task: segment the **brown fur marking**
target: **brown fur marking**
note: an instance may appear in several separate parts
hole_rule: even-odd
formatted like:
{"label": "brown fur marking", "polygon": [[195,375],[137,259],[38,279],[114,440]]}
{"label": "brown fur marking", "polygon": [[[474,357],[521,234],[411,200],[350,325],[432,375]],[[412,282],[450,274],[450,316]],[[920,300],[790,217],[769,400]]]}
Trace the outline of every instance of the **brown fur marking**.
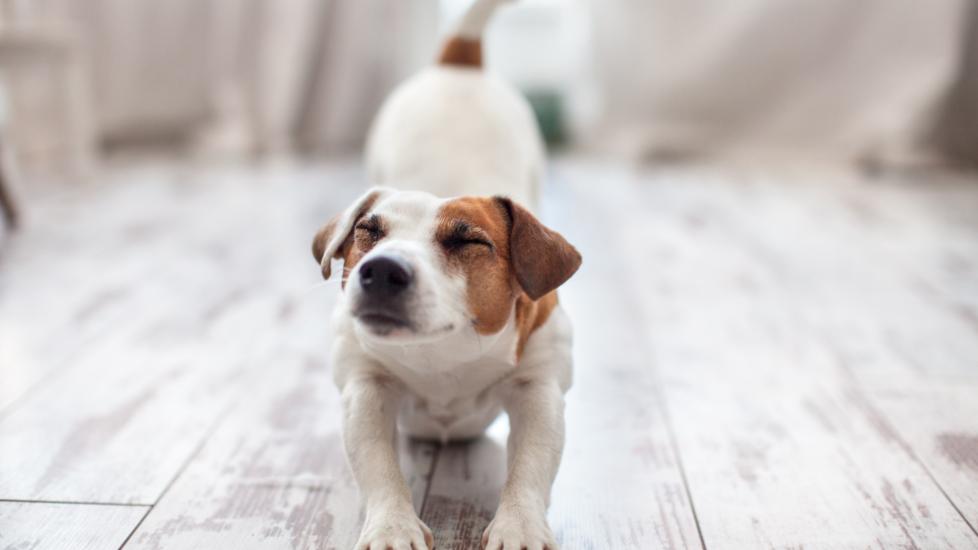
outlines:
{"label": "brown fur marking", "polygon": [[442,65],[447,65],[471,67],[478,68],[482,67],[482,48],[480,40],[469,39],[458,36],[452,36],[445,43],[437,62]]}
{"label": "brown fur marking", "polygon": [[519,333],[517,348],[517,360],[521,357],[530,335],[546,322],[551,313],[558,303],[557,291],[552,291],[534,302],[525,293],[521,293],[516,302],[516,322]]}
{"label": "brown fur marking", "polygon": [[[444,249],[448,268],[465,275],[467,283],[467,298],[469,310],[474,317],[475,327],[479,334],[492,334],[502,330],[509,318],[517,292],[510,265],[509,234],[507,221],[504,214],[491,198],[465,197],[448,202],[439,211],[435,234],[436,243]],[[479,245],[469,245],[455,249],[444,248],[443,243],[452,236],[457,229],[460,221],[491,241],[492,249]]]}
{"label": "brown fur marking", "polygon": [[[378,243],[379,239],[376,240],[367,232],[355,229],[357,225],[369,212],[369,206],[368,209],[362,212],[355,222],[351,234],[352,238],[348,238],[348,243],[344,243],[342,256],[344,264],[341,281],[341,288],[344,288],[350,273],[350,269]],[[381,229],[381,236],[387,232],[387,227],[382,217],[377,219],[378,225]]]}
{"label": "brown fur marking", "polygon": [[[448,268],[464,274],[467,282],[467,299],[469,310],[473,314],[476,330],[481,334],[491,334],[503,329],[515,307],[515,320],[518,332],[517,359],[521,356],[529,337],[546,322],[558,302],[556,289],[549,289],[535,301],[521,288],[514,266],[511,244],[512,223],[507,209],[502,207],[496,198],[466,197],[447,202],[439,212],[435,236],[436,243],[443,248]],[[463,234],[489,239],[493,245],[491,249],[482,245],[472,244],[459,248],[446,247],[445,243],[458,233],[460,226],[466,228]],[[539,251],[536,261],[546,263],[548,254]],[[561,237],[558,247],[569,246]],[[523,224],[539,223],[532,217]],[[557,235],[544,228],[548,234]]]}

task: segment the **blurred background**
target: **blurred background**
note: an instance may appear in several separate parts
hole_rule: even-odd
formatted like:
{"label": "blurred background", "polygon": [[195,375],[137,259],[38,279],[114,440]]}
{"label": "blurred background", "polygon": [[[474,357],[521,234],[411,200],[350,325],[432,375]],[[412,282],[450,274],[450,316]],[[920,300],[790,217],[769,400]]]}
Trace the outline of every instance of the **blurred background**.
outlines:
{"label": "blurred background", "polygon": [[[526,0],[503,12],[490,28],[487,57],[490,67],[518,84],[534,101],[551,140],[570,147],[640,159],[663,160],[709,155],[778,154],[886,164],[973,163],[978,157],[978,8],[969,0],[826,2],[757,0],[736,3],[624,0],[605,5],[581,0]],[[357,1],[169,0],[3,0],[0,4],[0,110],[4,150],[13,155],[25,182],[40,179],[74,182],[92,174],[108,156],[134,150],[167,150],[207,158],[259,158],[280,155],[332,156],[358,152],[375,110],[392,86],[432,59],[445,26],[467,5],[466,0]]]}
{"label": "blurred background", "polygon": [[[978,80],[978,1],[969,0],[520,0],[498,11],[485,40],[485,65],[515,84],[530,100],[552,152],[541,216],[583,252],[584,266],[559,292],[575,326],[575,386],[567,396],[567,446],[549,517],[563,548],[978,548]],[[442,37],[470,0],[0,0],[0,548],[350,548],[359,533],[357,494],[342,453],[338,396],[329,377],[327,324],[340,289],[336,280],[323,282],[308,250],[314,231],[364,190],[361,147],[378,106],[395,85],[434,59]],[[434,529],[438,548],[473,549],[494,511],[505,471],[505,420],[470,447],[404,443],[403,468],[422,519]]]}

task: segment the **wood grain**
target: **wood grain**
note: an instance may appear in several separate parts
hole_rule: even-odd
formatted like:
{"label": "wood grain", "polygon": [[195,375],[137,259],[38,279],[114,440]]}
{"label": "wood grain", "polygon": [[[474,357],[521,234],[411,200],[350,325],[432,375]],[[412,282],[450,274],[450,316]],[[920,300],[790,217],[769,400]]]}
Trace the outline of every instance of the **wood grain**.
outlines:
{"label": "wood grain", "polygon": [[[810,292],[792,295],[807,324],[864,394],[863,411],[913,460],[922,465],[975,532],[978,520],[974,495],[978,494],[978,470],[970,466],[978,457],[974,442],[978,427],[978,399],[978,338],[972,337],[977,327],[973,322],[977,285],[965,277],[972,267],[967,258],[978,258],[978,188],[958,185],[935,176],[922,185],[885,185],[853,178],[844,186],[819,186],[809,201],[787,201],[783,196],[776,207],[788,217],[820,227],[802,248],[778,236],[755,230],[753,237],[764,241],[793,267],[791,279],[804,281]],[[828,269],[843,276],[843,282],[811,276]],[[932,215],[938,205],[944,205],[941,216]],[[813,257],[824,264],[821,270],[814,265]],[[861,288],[872,288],[872,292],[855,292]]]}
{"label": "wood grain", "polygon": [[[852,266],[837,265],[809,243],[824,228],[779,207],[766,208],[773,197],[804,206],[808,192],[784,186],[732,185],[707,173],[644,176],[640,195],[595,193],[584,183],[575,188],[592,204],[608,205],[598,218],[620,213],[619,229],[625,250],[634,251],[633,290],[649,312],[649,328],[690,488],[707,547],[972,547],[978,538],[917,459],[905,452],[903,441],[849,371],[840,367],[838,354],[806,321],[800,298],[809,294],[817,277],[796,276],[809,265],[793,265],[803,255],[824,262],[815,273],[826,277],[855,275]],[[881,274],[862,263],[860,284],[869,285]],[[849,282],[830,277],[827,284],[850,290]],[[891,376],[906,373],[902,365],[890,365]],[[782,245],[789,241],[795,252],[788,254]],[[836,239],[835,248],[844,248],[848,242]],[[861,294],[848,292],[845,298],[857,300]]]}
{"label": "wood grain", "polygon": [[[257,208],[278,196],[274,183],[255,176],[241,181],[224,174],[201,174],[175,187],[176,174],[144,173],[142,186],[118,187],[83,200],[92,227],[73,240],[53,228],[37,272],[39,290],[45,290],[43,267],[61,257],[65,280],[102,279],[92,274],[107,272],[106,278],[127,282],[116,301],[100,306],[103,312],[114,311],[100,337],[93,337],[58,375],[22,400],[0,420],[0,448],[12,450],[0,454],[0,470],[18,473],[0,478],[0,498],[153,504],[197,449],[223,413],[241,394],[244,374],[267,366],[254,360],[281,339],[278,333],[268,329],[290,303],[307,297],[317,274],[307,272],[308,238],[321,217],[300,197],[286,191],[278,197],[281,208]],[[12,369],[29,370],[34,356],[45,367],[52,356],[27,354]],[[124,205],[147,205],[160,211],[148,219]],[[125,245],[131,224],[137,224],[138,253]],[[44,315],[7,317],[5,325],[36,317],[44,327]],[[319,189],[317,181],[305,180],[310,189]],[[95,312],[78,323],[94,322]],[[100,270],[93,257],[110,266]],[[222,216],[212,215],[219,204]],[[357,192],[347,183],[348,193]]]}
{"label": "wood grain", "polygon": [[[575,325],[575,384],[567,398],[567,443],[548,518],[564,548],[827,548],[975,548],[978,542],[978,321],[978,187],[931,173],[895,180],[836,170],[689,166],[650,170],[570,159],[558,162],[544,198],[544,217],[584,253],[584,267],[560,293]],[[107,185],[37,198],[25,228],[6,244],[0,278],[0,548],[117,548],[142,519],[125,548],[350,548],[361,523],[359,499],[341,451],[337,395],[330,379],[326,331],[337,285],[320,282],[307,248],[314,229],[361,191],[361,172],[351,164],[197,169],[147,165],[109,172]],[[434,530],[439,549],[476,549],[505,477],[505,417],[475,443],[438,448],[402,441],[402,461],[418,510]]]}
{"label": "wood grain", "polygon": [[932,385],[922,388],[871,392],[872,399],[891,421],[909,451],[922,462],[948,497],[974,529],[978,524],[978,419],[978,385]]}
{"label": "wood grain", "polygon": [[[978,187],[964,187],[936,176],[919,185],[869,181],[853,176],[802,190],[807,201],[779,191],[779,182],[756,181],[766,201],[745,224],[744,242],[756,242],[781,260],[782,278],[807,288],[805,293],[784,289],[803,323],[798,333],[810,333],[833,357],[859,398],[859,410],[911,460],[921,465],[975,532],[978,521],[974,495],[978,494],[978,471],[968,465],[978,458],[978,449],[973,445],[978,428],[978,399],[978,340],[971,314],[978,285],[964,277],[971,268],[967,258],[978,258],[978,219],[965,213],[978,214]],[[775,215],[792,222],[795,231],[770,232],[759,220]],[[801,246],[793,234],[806,234]],[[945,205],[940,216],[933,215],[939,205]]]}
{"label": "wood grain", "polygon": [[44,503],[0,502],[0,550],[100,550],[110,548],[119,548],[149,509],[141,506],[115,506]]}

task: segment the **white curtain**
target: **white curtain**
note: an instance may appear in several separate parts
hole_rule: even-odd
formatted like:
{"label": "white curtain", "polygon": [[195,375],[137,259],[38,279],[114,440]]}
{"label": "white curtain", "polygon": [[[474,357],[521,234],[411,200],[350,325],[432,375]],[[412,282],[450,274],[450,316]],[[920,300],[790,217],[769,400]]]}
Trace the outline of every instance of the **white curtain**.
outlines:
{"label": "white curtain", "polygon": [[[928,162],[948,156],[978,161],[978,3],[973,0],[739,0],[733,3],[716,0],[525,0],[505,9],[490,30],[488,62],[523,84],[554,83],[565,94],[578,141],[640,157],[773,152],[897,163]],[[144,139],[188,138],[202,150],[237,154],[286,151],[333,152],[357,149],[381,100],[395,83],[431,60],[439,38],[439,0],[0,0],[3,11],[25,20],[66,22],[75,31],[92,88],[93,135],[102,142],[125,144]],[[65,134],[52,117],[16,125],[42,135],[58,140]],[[562,12],[569,33],[558,51],[547,29]],[[35,112],[53,112],[28,93]]]}
{"label": "white curtain", "polygon": [[320,43],[314,49],[317,54],[311,73],[312,77],[298,115],[297,137],[301,148],[305,150],[330,152],[358,147],[362,142],[369,124],[383,99],[396,84],[432,60],[438,41],[438,2],[426,0],[336,2],[331,3],[317,34]]}
{"label": "white curtain", "polygon": [[[602,104],[600,123],[591,136],[611,148],[641,156],[662,157],[771,151],[890,162],[918,162],[947,151],[948,143],[956,143],[960,154],[977,158],[975,41],[968,42],[968,29],[978,13],[972,0],[817,0],[739,0],[735,2],[700,0],[619,0],[592,6],[594,68]],[[943,122],[957,124],[952,137],[939,128]],[[961,123],[961,112],[970,109],[970,127]]]}
{"label": "white curtain", "polygon": [[[390,87],[430,57],[437,39],[438,0],[114,0],[2,0],[0,15],[20,26],[43,29],[52,26],[71,29],[93,91],[91,102],[97,140],[111,144],[191,138],[205,149],[234,153],[291,150],[329,151],[356,147],[361,142],[367,120]],[[57,136],[58,127],[48,133]]]}

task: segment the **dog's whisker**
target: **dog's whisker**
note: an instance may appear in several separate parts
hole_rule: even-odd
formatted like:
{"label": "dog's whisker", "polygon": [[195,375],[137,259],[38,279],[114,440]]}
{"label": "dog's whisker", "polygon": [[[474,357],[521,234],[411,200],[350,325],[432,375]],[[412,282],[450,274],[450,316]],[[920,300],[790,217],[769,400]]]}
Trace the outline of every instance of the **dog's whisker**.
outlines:
{"label": "dog's whisker", "polygon": [[329,280],[327,281],[323,281],[312,285],[308,287],[303,291],[307,293],[322,289],[328,286],[339,284],[342,281],[336,280]]}

